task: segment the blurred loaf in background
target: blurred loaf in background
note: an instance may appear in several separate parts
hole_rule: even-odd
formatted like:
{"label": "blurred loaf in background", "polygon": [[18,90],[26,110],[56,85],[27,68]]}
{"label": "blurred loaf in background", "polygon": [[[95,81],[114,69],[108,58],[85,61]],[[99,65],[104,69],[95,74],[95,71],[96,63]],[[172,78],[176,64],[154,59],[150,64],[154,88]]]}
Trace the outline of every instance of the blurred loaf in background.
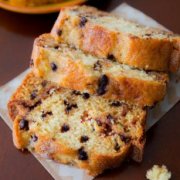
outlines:
{"label": "blurred loaf in background", "polygon": [[64,0],[9,0],[9,2],[11,5],[18,6],[37,6],[46,5],[48,4],[61,2]]}

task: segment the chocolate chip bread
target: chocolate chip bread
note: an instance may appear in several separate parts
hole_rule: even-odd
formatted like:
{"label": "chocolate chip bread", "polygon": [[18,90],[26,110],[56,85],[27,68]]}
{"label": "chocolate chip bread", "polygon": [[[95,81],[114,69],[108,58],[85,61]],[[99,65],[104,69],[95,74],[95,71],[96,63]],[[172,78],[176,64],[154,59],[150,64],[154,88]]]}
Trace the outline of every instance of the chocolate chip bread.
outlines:
{"label": "chocolate chip bread", "polygon": [[104,97],[108,99],[115,99],[124,100],[125,102],[137,104],[141,106],[150,106],[158,101],[162,100],[165,94],[166,90],[166,83],[168,79],[167,74],[161,73],[152,72],[148,72],[131,68],[129,66],[120,64],[110,59],[100,58],[90,55],[86,54],[82,51],[75,48],[71,46],[64,44],[57,43],[52,36],[48,34],[44,34],[35,40],[32,56],[33,61],[32,65],[34,73],[38,76],[50,81],[58,83],[60,86],[76,90],[84,91]]}
{"label": "chocolate chip bread", "polygon": [[131,155],[134,160],[139,161],[141,160],[145,139],[144,130],[146,111],[139,107],[125,104],[119,101],[115,101],[107,100],[99,96],[91,95],[84,92],[70,90],[62,88],[50,82],[48,82],[34,76],[33,73],[29,73],[22,84],[17,90],[9,102],[8,106],[10,115],[13,120],[13,138],[15,146],[20,150],[27,149],[40,155],[45,156],[61,163],[70,164],[87,170],[91,175],[95,176],[101,173],[106,169],[118,166],[127,155]]}
{"label": "chocolate chip bread", "polygon": [[116,17],[108,13],[100,11],[94,8],[86,6],[76,6],[78,7],[67,8],[61,11],[59,16],[52,30],[51,34],[56,37],[56,40],[63,41],[94,55],[105,58],[115,59],[119,62],[125,64],[138,68],[147,70],[166,71],[178,71],[180,64],[180,36],[172,33],[167,32],[156,29],[150,28],[131,22],[119,17]]}

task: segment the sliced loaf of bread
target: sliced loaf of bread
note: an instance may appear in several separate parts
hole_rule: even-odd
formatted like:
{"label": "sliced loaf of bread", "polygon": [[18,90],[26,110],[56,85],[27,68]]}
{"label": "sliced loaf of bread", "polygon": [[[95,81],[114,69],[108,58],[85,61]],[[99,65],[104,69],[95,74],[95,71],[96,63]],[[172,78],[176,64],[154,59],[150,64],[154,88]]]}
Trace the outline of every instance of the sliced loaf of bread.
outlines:
{"label": "sliced loaf of bread", "polygon": [[168,81],[168,77],[166,73],[147,72],[140,70],[134,69],[126,65],[120,64],[109,59],[101,58],[87,54],[80,50],[66,44],[58,43],[55,40],[52,36],[48,34],[44,34],[35,40],[34,47],[32,55],[32,63],[33,70],[36,75],[37,76],[56,83],[63,87],[68,88],[75,90],[86,91],[92,94],[96,94],[103,97],[116,100],[116,99],[123,100],[126,102],[143,106],[152,106],[157,102],[163,99],[166,91],[166,82]]}
{"label": "sliced loaf of bread", "polygon": [[139,161],[141,160],[145,139],[145,121],[146,111],[140,107],[128,105],[121,102],[108,100],[98,96],[62,88],[51,82],[44,81],[43,79],[35,77],[33,73],[30,72],[10,100],[8,106],[10,115],[13,121],[13,138],[15,146],[19,149],[27,149],[40,155],[45,156],[58,162],[73,165],[87,170],[89,174],[95,176],[101,173],[106,169],[116,167],[130,154],[134,160]]}
{"label": "sliced loaf of bread", "polygon": [[57,40],[61,41],[65,41],[66,43],[74,45],[74,46],[99,57],[115,59],[121,63],[129,65],[137,68],[149,70],[164,71],[178,71],[180,64],[180,36],[164,31],[143,26],[133,22],[131,22],[120,17],[113,16],[112,14],[100,11],[95,8],[86,6],[76,6],[78,7],[66,8],[61,10],[60,14],[52,30],[51,34],[56,37]]}

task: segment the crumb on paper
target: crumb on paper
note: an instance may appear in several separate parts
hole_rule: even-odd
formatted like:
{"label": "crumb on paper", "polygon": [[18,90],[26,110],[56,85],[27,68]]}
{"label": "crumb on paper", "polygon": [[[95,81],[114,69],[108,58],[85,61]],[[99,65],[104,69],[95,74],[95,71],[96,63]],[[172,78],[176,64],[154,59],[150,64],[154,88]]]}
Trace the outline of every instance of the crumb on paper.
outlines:
{"label": "crumb on paper", "polygon": [[149,180],[170,180],[171,176],[171,171],[170,173],[165,165],[159,166],[160,165],[155,165],[149,170],[148,170],[146,174],[146,178]]}

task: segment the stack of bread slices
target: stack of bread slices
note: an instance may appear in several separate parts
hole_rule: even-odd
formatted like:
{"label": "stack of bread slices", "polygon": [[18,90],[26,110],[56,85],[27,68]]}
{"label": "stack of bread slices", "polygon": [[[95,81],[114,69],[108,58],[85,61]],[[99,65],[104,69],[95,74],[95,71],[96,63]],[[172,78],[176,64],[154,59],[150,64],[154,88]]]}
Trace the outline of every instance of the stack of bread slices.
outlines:
{"label": "stack of bread slices", "polygon": [[172,33],[146,27],[88,6],[77,6],[62,10],[50,34],[43,34],[35,40],[32,55],[31,66],[32,70],[26,77],[20,86],[11,98],[8,105],[10,115],[13,121],[13,138],[15,146],[19,149],[27,149],[40,155],[43,155],[58,162],[73,165],[87,170],[90,175],[96,176],[107,169],[119,166],[125,158],[130,157],[136,161],[141,161],[145,142],[145,121],[147,112],[147,108],[162,100],[166,93],[166,88],[168,81],[168,72],[175,72],[179,69],[180,63],[180,36],[176,35]]}

